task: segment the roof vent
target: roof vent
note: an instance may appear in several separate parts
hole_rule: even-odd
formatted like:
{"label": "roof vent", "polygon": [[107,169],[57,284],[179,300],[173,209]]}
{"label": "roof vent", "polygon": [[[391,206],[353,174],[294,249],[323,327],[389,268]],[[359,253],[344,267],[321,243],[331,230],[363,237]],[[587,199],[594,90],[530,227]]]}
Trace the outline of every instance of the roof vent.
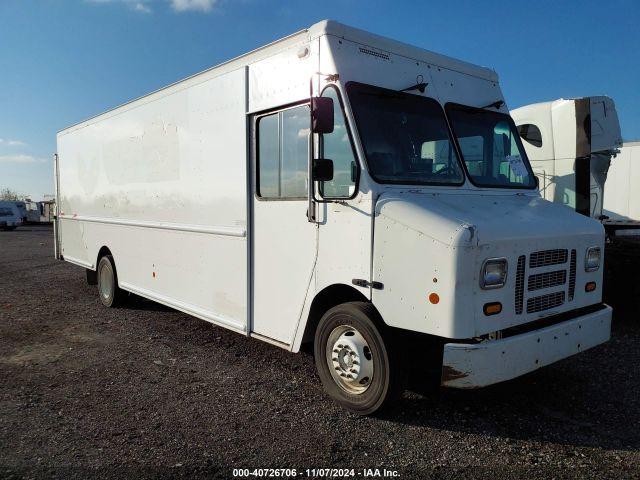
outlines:
{"label": "roof vent", "polygon": [[389,54],[375,51],[364,47],[359,47],[359,49],[360,53],[373,56],[381,59],[389,61],[391,59],[390,58]]}

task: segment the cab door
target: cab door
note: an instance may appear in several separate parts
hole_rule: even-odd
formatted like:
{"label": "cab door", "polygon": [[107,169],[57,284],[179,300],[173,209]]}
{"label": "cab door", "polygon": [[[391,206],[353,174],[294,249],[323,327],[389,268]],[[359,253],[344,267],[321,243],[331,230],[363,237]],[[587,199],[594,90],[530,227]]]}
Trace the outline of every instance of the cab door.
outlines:
{"label": "cab door", "polygon": [[254,176],[253,195],[252,264],[253,268],[252,283],[252,332],[288,345],[292,342],[293,336],[302,311],[311,280],[317,254],[318,224],[307,220],[308,159],[310,108],[308,104],[302,104],[254,116],[252,124],[254,129],[253,142]]}

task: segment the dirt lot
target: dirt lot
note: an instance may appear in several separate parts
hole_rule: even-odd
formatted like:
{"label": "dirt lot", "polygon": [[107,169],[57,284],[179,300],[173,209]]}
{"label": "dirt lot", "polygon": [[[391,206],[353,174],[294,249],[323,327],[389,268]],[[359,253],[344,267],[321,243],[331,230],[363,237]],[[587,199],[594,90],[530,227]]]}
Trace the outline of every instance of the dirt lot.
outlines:
{"label": "dirt lot", "polygon": [[236,334],[139,298],[122,309],[109,310],[100,306],[95,287],[86,286],[83,269],[52,259],[52,234],[49,228],[25,227],[13,232],[0,232],[0,476],[7,478],[166,477],[204,476],[231,479],[234,467],[323,468],[385,468],[398,471],[401,478],[509,478],[640,477],[640,348],[640,319],[634,319],[635,308],[623,318],[616,318],[612,342],[514,381],[476,392],[442,391],[425,394],[410,392],[384,418],[358,418],[346,413],[324,397],[310,354],[294,355],[273,346]]}

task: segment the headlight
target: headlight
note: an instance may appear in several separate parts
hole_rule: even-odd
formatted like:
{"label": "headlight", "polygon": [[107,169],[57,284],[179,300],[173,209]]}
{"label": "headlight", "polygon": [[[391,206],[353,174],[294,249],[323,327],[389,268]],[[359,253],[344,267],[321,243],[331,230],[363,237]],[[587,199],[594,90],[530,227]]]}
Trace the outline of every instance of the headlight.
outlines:
{"label": "headlight", "polygon": [[506,281],[507,273],[507,260],[504,258],[488,258],[484,263],[482,267],[480,281],[480,285],[482,289],[491,289],[503,287]]}
{"label": "headlight", "polygon": [[601,256],[601,251],[600,247],[591,247],[587,249],[585,259],[585,271],[590,272],[595,271],[599,269]]}

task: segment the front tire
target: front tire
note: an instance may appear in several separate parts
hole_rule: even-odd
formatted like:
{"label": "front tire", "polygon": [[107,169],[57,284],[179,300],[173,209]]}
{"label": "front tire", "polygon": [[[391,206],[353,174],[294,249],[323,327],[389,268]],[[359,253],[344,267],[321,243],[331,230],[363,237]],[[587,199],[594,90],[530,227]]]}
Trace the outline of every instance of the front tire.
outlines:
{"label": "front tire", "polygon": [[126,297],[126,292],[122,290],[118,287],[117,275],[113,258],[111,255],[105,255],[99,260],[97,271],[97,281],[99,296],[103,305],[107,307],[116,307],[122,304]]}
{"label": "front tire", "polygon": [[314,353],[316,367],[326,392],[331,397],[346,409],[359,415],[369,415],[384,408],[402,392],[402,383],[400,376],[399,361],[393,350],[393,342],[388,334],[383,340],[382,331],[384,324],[372,304],[364,302],[350,302],[332,308],[321,319],[315,334]]}

